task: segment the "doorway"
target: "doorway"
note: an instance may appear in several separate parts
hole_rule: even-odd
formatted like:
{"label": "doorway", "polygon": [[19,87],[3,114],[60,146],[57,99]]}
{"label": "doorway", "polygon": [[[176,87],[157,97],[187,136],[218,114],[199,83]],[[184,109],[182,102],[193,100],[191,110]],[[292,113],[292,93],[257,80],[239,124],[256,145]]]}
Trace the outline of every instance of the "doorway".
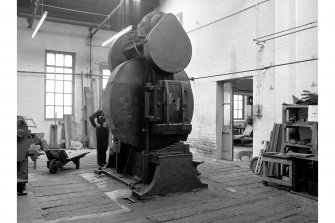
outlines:
{"label": "doorway", "polygon": [[245,78],[236,79],[225,81],[217,82],[217,130],[216,128],[217,136],[217,159],[234,160],[238,160],[244,162],[248,162],[252,158],[253,146],[253,81],[252,77],[247,77]]}

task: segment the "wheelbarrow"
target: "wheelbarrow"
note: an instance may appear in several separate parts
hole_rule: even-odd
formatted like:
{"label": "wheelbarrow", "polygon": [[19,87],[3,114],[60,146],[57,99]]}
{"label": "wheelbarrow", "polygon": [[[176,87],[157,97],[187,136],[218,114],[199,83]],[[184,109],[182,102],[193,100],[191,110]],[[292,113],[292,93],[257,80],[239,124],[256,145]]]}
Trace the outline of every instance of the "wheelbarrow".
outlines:
{"label": "wheelbarrow", "polygon": [[48,159],[47,164],[47,169],[48,167],[50,173],[53,174],[55,174],[59,168],[61,168],[69,162],[71,162],[72,161],[75,165],[77,170],[78,169],[80,168],[80,159],[90,152],[83,153],[79,155],[72,157],[69,158],[66,152],[66,150],[62,149],[47,149],[45,150],[44,150],[46,155]]}

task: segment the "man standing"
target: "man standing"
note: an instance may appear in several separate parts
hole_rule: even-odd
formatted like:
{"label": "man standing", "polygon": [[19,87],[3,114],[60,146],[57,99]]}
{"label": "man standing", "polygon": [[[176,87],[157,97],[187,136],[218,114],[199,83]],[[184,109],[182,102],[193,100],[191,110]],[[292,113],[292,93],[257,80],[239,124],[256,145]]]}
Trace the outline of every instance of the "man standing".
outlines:
{"label": "man standing", "polygon": [[107,127],[103,112],[102,110],[98,110],[90,116],[90,121],[92,125],[96,128],[97,150],[97,160],[100,170],[106,163],[106,153],[108,146],[109,130]]}

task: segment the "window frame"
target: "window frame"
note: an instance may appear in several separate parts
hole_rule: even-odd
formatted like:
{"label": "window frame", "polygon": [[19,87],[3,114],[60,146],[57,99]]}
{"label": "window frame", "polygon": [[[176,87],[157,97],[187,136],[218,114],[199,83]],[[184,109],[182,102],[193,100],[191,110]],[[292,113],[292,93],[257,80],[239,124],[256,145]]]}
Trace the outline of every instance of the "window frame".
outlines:
{"label": "window frame", "polygon": [[183,28],[183,12],[181,11],[177,13],[174,15],[178,18],[177,19]]}
{"label": "window frame", "polygon": [[[103,104],[103,95],[105,87],[104,89],[103,85],[103,81],[104,77],[103,74],[103,70],[109,70],[111,75],[111,71],[110,70],[107,62],[102,62],[104,63],[100,63],[100,74],[101,76],[99,78],[99,107],[102,108]],[[107,82],[109,78],[110,77],[108,77]]]}
{"label": "window frame", "polygon": [[[104,76],[103,75],[103,70],[107,70],[111,71],[110,70],[107,63],[101,63],[100,66],[100,76],[101,74],[100,79],[100,90],[102,91],[104,90],[103,83]],[[107,80],[107,82],[109,78],[108,76]]]}
{"label": "window frame", "polygon": [[[236,109],[235,106],[235,102],[234,97],[233,100],[233,105],[234,103],[233,110],[233,120],[245,120],[245,95],[242,94],[233,94],[233,97],[236,95],[237,96],[242,96],[242,109]],[[240,118],[235,118],[234,116],[235,110],[242,110],[242,117]],[[236,100],[239,101],[241,100]]]}
{"label": "window frame", "polygon": [[[64,116],[64,112],[62,118],[53,117],[55,118],[47,118],[46,115],[46,95],[47,93],[46,88],[47,76],[46,78],[47,70],[47,66],[48,68],[47,61],[47,54],[49,53],[58,54],[71,55],[72,57],[72,101],[71,110],[72,114],[70,115],[74,115],[74,111],[75,111],[74,107],[75,99],[75,74],[76,54],[73,52],[62,51],[52,50],[45,50],[44,61],[44,105],[44,119],[45,121],[58,120],[62,120]],[[57,67],[56,65],[52,67]],[[63,106],[64,108],[64,103]]]}

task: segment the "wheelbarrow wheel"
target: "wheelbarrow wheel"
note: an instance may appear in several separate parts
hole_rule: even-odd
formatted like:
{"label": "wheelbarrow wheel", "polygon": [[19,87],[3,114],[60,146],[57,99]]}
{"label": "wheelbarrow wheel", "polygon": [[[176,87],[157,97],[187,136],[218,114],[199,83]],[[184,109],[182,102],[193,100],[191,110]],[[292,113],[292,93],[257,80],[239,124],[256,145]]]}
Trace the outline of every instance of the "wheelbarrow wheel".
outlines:
{"label": "wheelbarrow wheel", "polygon": [[76,169],[79,169],[80,167],[80,159],[78,159],[75,164],[76,164]]}
{"label": "wheelbarrow wheel", "polygon": [[256,165],[257,165],[258,157],[255,157],[251,159],[250,164],[250,168],[253,173],[255,173]]}
{"label": "wheelbarrow wheel", "polygon": [[52,159],[54,160],[51,160],[49,167],[49,171],[51,174],[55,174],[57,171],[58,170],[56,162],[58,161],[56,159]]}
{"label": "wheelbarrow wheel", "polygon": [[21,194],[23,193],[23,192],[26,188],[26,184],[24,183],[18,183],[17,186],[17,192]]}

